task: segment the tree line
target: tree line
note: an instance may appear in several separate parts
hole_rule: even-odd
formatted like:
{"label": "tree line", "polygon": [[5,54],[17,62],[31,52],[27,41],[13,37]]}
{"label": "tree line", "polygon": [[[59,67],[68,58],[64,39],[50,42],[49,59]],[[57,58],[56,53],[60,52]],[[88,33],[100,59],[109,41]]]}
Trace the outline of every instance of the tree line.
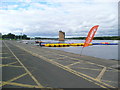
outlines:
{"label": "tree line", "polygon": [[[97,40],[120,40],[120,36],[104,36],[100,37],[95,37],[92,39]],[[82,40],[87,38],[85,37],[74,37],[72,38],[65,38],[68,39],[79,39]]]}
{"label": "tree line", "polygon": [[[2,35],[2,39],[14,39],[15,40],[22,39],[31,40],[29,39],[31,38],[24,34],[22,35],[16,35],[11,33],[7,33],[9,34]],[[94,37],[94,40],[120,40],[120,36],[104,36],[102,37]],[[74,39],[85,40],[87,38],[85,37],[73,37],[71,38],[64,38],[67,39]],[[58,40],[58,38],[46,38],[38,37],[33,38],[37,40],[38,39],[47,39],[54,40]]]}
{"label": "tree line", "polygon": [[13,40],[22,39],[29,39],[31,38],[27,37],[28,36],[24,34],[22,35],[16,35],[11,33],[7,33],[9,34],[2,35],[2,39],[15,39]]}

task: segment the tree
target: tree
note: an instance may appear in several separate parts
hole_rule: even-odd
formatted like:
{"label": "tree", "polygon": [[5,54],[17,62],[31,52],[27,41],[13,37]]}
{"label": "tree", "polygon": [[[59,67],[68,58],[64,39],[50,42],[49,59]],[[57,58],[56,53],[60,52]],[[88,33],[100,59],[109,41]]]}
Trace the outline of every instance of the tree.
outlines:
{"label": "tree", "polygon": [[23,34],[25,35],[15,35],[11,33],[6,34],[8,35],[2,35],[2,38],[5,39],[28,39],[27,36],[28,35]]}
{"label": "tree", "polygon": [[15,35],[10,33],[8,33],[7,36],[9,39],[14,39],[15,37]]}
{"label": "tree", "polygon": [[5,39],[14,39],[15,37],[15,35],[10,33],[6,34],[8,35],[2,35],[2,38]]}
{"label": "tree", "polygon": [[22,37],[22,39],[26,39],[27,37],[28,36],[24,34]]}

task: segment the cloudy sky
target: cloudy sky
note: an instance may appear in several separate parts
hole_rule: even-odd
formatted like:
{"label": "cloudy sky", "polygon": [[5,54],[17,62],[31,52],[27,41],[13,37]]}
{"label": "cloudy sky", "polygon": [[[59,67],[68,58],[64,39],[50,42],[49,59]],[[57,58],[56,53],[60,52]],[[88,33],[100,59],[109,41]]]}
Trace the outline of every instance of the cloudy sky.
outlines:
{"label": "cloudy sky", "polygon": [[87,34],[91,27],[95,25],[100,25],[97,32],[95,36],[113,36],[118,35],[118,1],[120,0],[0,0],[0,31],[2,34],[13,33],[18,35],[21,33],[25,34],[32,37],[36,36],[47,37],[58,37],[58,33],[60,29],[61,30],[65,32],[67,37],[72,37],[87,36]]}

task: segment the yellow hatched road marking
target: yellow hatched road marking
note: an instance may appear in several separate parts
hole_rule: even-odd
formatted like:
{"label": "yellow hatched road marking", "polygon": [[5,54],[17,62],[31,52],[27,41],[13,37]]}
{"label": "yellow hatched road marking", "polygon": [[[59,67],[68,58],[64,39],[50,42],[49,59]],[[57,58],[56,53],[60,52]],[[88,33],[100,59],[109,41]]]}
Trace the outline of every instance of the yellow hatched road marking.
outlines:
{"label": "yellow hatched road marking", "polygon": [[[96,69],[90,68],[78,67],[73,67],[71,68],[81,69],[85,69],[92,70],[101,71],[103,69]],[[106,68],[106,72],[117,72],[115,71],[107,70]]]}
{"label": "yellow hatched road marking", "polygon": [[[87,62],[87,63],[99,66],[104,68],[105,66],[94,63],[90,62]],[[106,68],[111,69],[115,71],[119,72],[119,70],[109,67]]]}
{"label": "yellow hatched road marking", "polygon": [[15,67],[18,68],[16,67],[20,68],[24,68],[22,66],[10,65],[2,65],[2,67],[6,67],[4,66],[11,67]]}
{"label": "yellow hatched road marking", "polygon": [[120,82],[116,81],[111,81],[107,80],[103,80],[101,81],[113,83],[118,83],[116,84],[120,83]]}
{"label": "yellow hatched road marking", "polygon": [[96,79],[98,80],[102,80],[101,79],[105,72],[107,68],[105,66],[97,77]]}
{"label": "yellow hatched road marking", "polygon": [[[80,77],[84,78],[84,79],[94,83],[95,84],[103,88],[105,88],[109,90],[109,88],[105,87],[108,86],[109,87],[114,88],[115,88],[115,87],[100,81],[94,78],[92,78],[92,77],[87,75],[80,72],[78,72],[63,65],[54,61],[51,59],[49,59],[40,55],[37,54],[27,50],[26,49],[19,46],[16,47],[20,47],[18,48],[22,49],[29,53],[42,59],[48,62],[61,68],[76,75]],[[105,86],[104,87],[103,85],[107,85]],[[96,82],[94,82],[95,80]],[[99,82],[98,84],[97,82],[98,82]],[[100,84],[99,83],[102,83]],[[101,84],[104,84],[102,85]]]}
{"label": "yellow hatched road marking", "polygon": [[0,53],[1,54],[9,54],[7,53]]}
{"label": "yellow hatched road marking", "polygon": [[9,66],[9,65],[17,63],[19,61],[15,61],[17,62],[14,62],[6,64],[0,64],[0,68],[1,67]]}
{"label": "yellow hatched road marking", "polygon": [[28,74],[29,73],[25,73],[12,79],[7,81],[8,82],[3,82],[1,86],[0,87],[6,85],[8,84],[6,83],[9,83],[18,79]]}
{"label": "yellow hatched road marking", "polygon": [[0,67],[4,67],[8,65],[6,65],[0,64]]}
{"label": "yellow hatched road marking", "polygon": [[11,82],[4,82],[4,81],[2,82],[8,84],[6,85],[11,85],[23,87],[32,88],[39,88],[39,87],[35,85],[31,85],[19,83]]}
{"label": "yellow hatched road marking", "polygon": [[69,67],[70,67],[79,63],[81,62],[76,62],[74,63],[73,63],[69,65],[66,66]]}
{"label": "yellow hatched road marking", "polygon": [[101,71],[101,69],[96,69],[90,68],[78,67],[71,67],[74,68],[81,69],[85,69],[92,70]]}
{"label": "yellow hatched road marking", "polygon": [[[67,56],[60,54],[58,55],[61,56],[67,57]],[[48,52],[52,52],[50,51],[45,51]],[[52,53],[54,53],[53,51]]]}
{"label": "yellow hatched road marking", "polygon": [[60,58],[55,58],[58,59],[65,59],[67,57],[58,57]]}
{"label": "yellow hatched road marking", "polygon": [[6,64],[9,65],[14,64],[19,62],[17,61],[15,62],[10,63]]}
{"label": "yellow hatched road marking", "polygon": [[10,65],[7,66],[9,67],[13,67],[24,68],[22,66]]}
{"label": "yellow hatched road marking", "polygon": [[[41,58],[46,61],[50,63],[53,64],[63,69],[63,68],[67,68],[67,69],[64,69],[65,70],[70,72],[72,70],[72,71],[79,73],[79,75],[78,76],[80,76],[85,79],[85,78],[88,79],[88,81],[90,81],[104,88],[107,88],[108,89],[107,87],[116,88],[115,87],[100,81],[100,80],[98,80],[80,72],[77,72],[77,71],[71,69],[71,70],[68,70],[68,67],[65,66],[59,63],[56,62],[55,61],[53,61],[53,59],[49,59],[45,57],[40,55],[32,52],[32,51],[30,51],[22,47],[20,47],[19,45],[13,45],[20,48],[21,49],[25,50],[27,52],[37,57]],[[102,65],[96,64],[102,67],[106,67]],[[88,63],[91,63],[92,62],[84,61]],[[90,79],[94,80],[94,81],[92,81]],[[104,86],[103,85],[106,85],[107,87]],[[73,74],[76,74],[77,75],[76,73],[73,73]],[[101,83],[102,85],[98,84]],[[62,55],[62,56],[65,56],[65,55]],[[95,63],[92,63],[92,64],[95,64]],[[99,83],[96,83],[96,82],[99,82]],[[84,62],[82,59],[81,61],[83,61]],[[77,59],[80,60],[80,59]],[[96,82],[93,82],[96,81]],[[56,53],[55,53],[56,54]],[[56,64],[57,63],[57,64]],[[62,65],[62,66],[61,66]],[[69,68],[70,69],[70,68]],[[71,72],[72,73],[72,72]],[[83,77],[82,77],[83,76]],[[86,77],[87,77],[87,78]]]}
{"label": "yellow hatched road marking", "polygon": [[43,87],[38,81],[31,73],[23,64],[12,51],[6,44],[4,41],[4,43],[5,45],[13,55],[16,59],[23,67],[25,70],[31,77],[39,87],[39,88],[43,88]]}
{"label": "yellow hatched road marking", "polygon": [[[86,63],[91,64],[102,67],[105,67],[105,66],[98,64],[87,61],[82,60],[77,58],[74,58],[60,54],[56,53],[57,52],[46,51],[44,52],[49,52],[57,55],[67,57],[71,59],[78,60],[81,62],[82,62]],[[106,67],[108,68],[109,68],[118,72],[120,72],[118,70],[110,67]],[[20,48],[22,47],[16,46]],[[32,53],[32,52],[31,51],[31,53]]]}
{"label": "yellow hatched road marking", "polygon": [[26,55],[24,53],[22,54],[18,54],[21,55]]}
{"label": "yellow hatched road marking", "polygon": [[2,85],[2,81],[0,81],[0,88]]}
{"label": "yellow hatched road marking", "polygon": [[[80,60],[78,61],[82,62],[95,65],[101,67],[103,67],[104,69],[105,66],[98,64],[87,61],[82,60],[77,58],[73,58],[68,56],[62,55],[60,55],[56,53],[50,51],[46,51],[48,52],[59,55],[60,56],[64,56],[74,60]],[[115,71],[120,72],[116,69],[114,69],[110,67],[106,67],[109,68]]]}
{"label": "yellow hatched road marking", "polygon": [[[77,58],[73,58],[68,56],[62,55],[63,54],[60,55],[57,53],[49,51],[45,51],[48,52],[59,55],[60,56],[64,56],[74,60],[80,60],[78,61],[82,62],[95,65],[101,67],[103,67],[104,69],[105,66],[98,64],[87,61],[82,60]],[[109,67],[106,67],[113,70],[117,72],[120,72],[119,70]]]}
{"label": "yellow hatched road marking", "polygon": [[[81,62],[82,62],[95,65],[101,67],[103,67],[104,69],[105,66],[98,64],[87,61],[82,60],[80,59],[68,57],[71,59],[78,60]],[[117,72],[120,72],[119,70],[109,67],[106,67],[113,70]],[[106,70],[106,71],[110,71],[111,70]],[[52,53],[53,53],[53,52],[52,51]],[[113,71],[111,71],[111,72],[112,72]]]}
{"label": "yellow hatched road marking", "polygon": [[10,57],[0,57],[0,59],[5,59]]}
{"label": "yellow hatched road marking", "polygon": [[[70,68],[56,62],[54,62],[51,60],[48,61],[48,60],[46,60],[48,62],[61,68],[78,76],[90,82],[93,82],[95,84],[103,88],[108,88],[102,85],[92,81],[92,80],[95,80],[96,81],[95,79],[89,76],[82,73],[81,72],[78,72],[72,69],[71,69]],[[93,79],[91,80],[91,79]],[[45,59],[44,59],[45,60]],[[89,79],[90,78],[90,79]]]}

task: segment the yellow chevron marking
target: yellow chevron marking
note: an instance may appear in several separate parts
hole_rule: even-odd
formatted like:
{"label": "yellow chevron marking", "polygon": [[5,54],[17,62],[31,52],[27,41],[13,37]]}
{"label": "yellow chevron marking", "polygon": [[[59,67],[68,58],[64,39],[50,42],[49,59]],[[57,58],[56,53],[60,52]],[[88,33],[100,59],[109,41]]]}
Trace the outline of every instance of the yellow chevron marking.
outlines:
{"label": "yellow chevron marking", "polygon": [[10,63],[6,64],[9,65],[13,64],[18,63],[17,61],[15,62]]}
{"label": "yellow chevron marking", "polygon": [[5,45],[13,55],[20,64],[22,67],[23,65],[23,67],[27,73],[28,74],[29,74],[34,81],[39,87],[39,88],[43,88],[43,87],[38,81],[32,74],[23,64],[19,59],[18,57],[17,59],[17,57],[12,51],[6,44],[4,41],[4,43]]}
{"label": "yellow chevron marking", "polygon": [[[82,78],[84,78],[86,80],[90,82],[93,82],[95,84],[103,88],[105,88],[109,90],[109,88],[105,87],[107,86],[112,88],[116,88],[108,84],[106,84],[107,83],[102,82],[85,74],[84,74],[80,72],[78,72],[74,70],[69,68],[59,63],[58,63],[52,60],[52,59],[48,59],[48,58],[42,56],[27,50],[26,49],[19,46],[16,46],[19,47],[20,49],[25,50],[27,52],[37,57],[41,58],[42,59],[52,64],[55,65],[69,72],[73,73],[74,74]],[[97,82],[94,82],[94,81],[97,81]],[[98,84],[97,82],[99,82]],[[101,83],[100,85],[99,83]],[[101,84],[103,84],[102,86]],[[104,86],[105,84],[106,86]],[[94,81],[91,81],[94,80]],[[90,79],[92,79],[90,80]]]}
{"label": "yellow chevron marking", "polygon": [[18,63],[16,62],[18,61],[6,64],[0,64],[0,67],[10,66],[12,64]]}
{"label": "yellow chevron marking", "polygon": [[10,65],[5,65],[8,67],[13,67],[20,68],[24,68],[22,66]]}
{"label": "yellow chevron marking", "polygon": [[32,88],[39,88],[39,87],[35,85],[31,85],[19,83],[11,82],[4,82],[4,81],[2,82],[8,84],[6,85],[11,85],[23,87]]}
{"label": "yellow chevron marking", "polygon": [[10,57],[0,57],[0,59],[5,59]]}
{"label": "yellow chevron marking", "polygon": [[98,80],[102,80],[101,79],[105,72],[107,68],[105,66],[97,77],[96,79]]}
{"label": "yellow chevron marking", "polygon": [[[17,47],[31,54],[44,60],[48,62],[61,68],[76,75],[85,79],[89,81],[94,83],[94,84],[98,85],[103,88],[110,89],[106,87],[116,88],[115,87],[100,81],[101,80],[98,80],[89,76],[89,75],[84,74],[80,72],[78,72],[63,65],[54,61],[53,59],[49,59],[45,57],[38,54],[34,53],[33,52],[28,50],[24,48],[19,46],[20,45],[14,45]],[[103,65],[96,64],[99,66],[104,67]],[[81,61],[85,62],[82,60],[81,60]],[[88,62],[87,60],[86,63]],[[92,63],[95,64],[97,63]],[[54,54],[56,54],[55,52]],[[64,54],[63,56],[65,56]],[[78,60],[80,60],[79,58]],[[52,53],[52,52],[51,51],[51,53]],[[77,60],[77,59],[76,58],[76,60]]]}
{"label": "yellow chevron marking", "polygon": [[119,83],[120,85],[120,82],[116,81],[112,81],[106,80],[101,80],[101,81],[113,83],[117,83],[118,84]]}
{"label": "yellow chevron marking", "polygon": [[1,54],[9,54],[7,53],[0,53]]}
{"label": "yellow chevron marking", "polygon": [[73,63],[69,65],[66,66],[69,67],[70,67],[76,64],[77,64],[81,62],[76,62],[74,63]]}
{"label": "yellow chevron marking", "polygon": [[18,79],[28,74],[29,73],[25,73],[12,79],[7,81],[7,82],[2,83],[2,85],[0,87],[6,85],[8,84],[6,83],[9,83]]}
{"label": "yellow chevron marking", "polygon": [[90,68],[78,67],[73,67],[71,68],[83,69],[93,70],[97,71],[101,71],[101,69],[96,69]]}

